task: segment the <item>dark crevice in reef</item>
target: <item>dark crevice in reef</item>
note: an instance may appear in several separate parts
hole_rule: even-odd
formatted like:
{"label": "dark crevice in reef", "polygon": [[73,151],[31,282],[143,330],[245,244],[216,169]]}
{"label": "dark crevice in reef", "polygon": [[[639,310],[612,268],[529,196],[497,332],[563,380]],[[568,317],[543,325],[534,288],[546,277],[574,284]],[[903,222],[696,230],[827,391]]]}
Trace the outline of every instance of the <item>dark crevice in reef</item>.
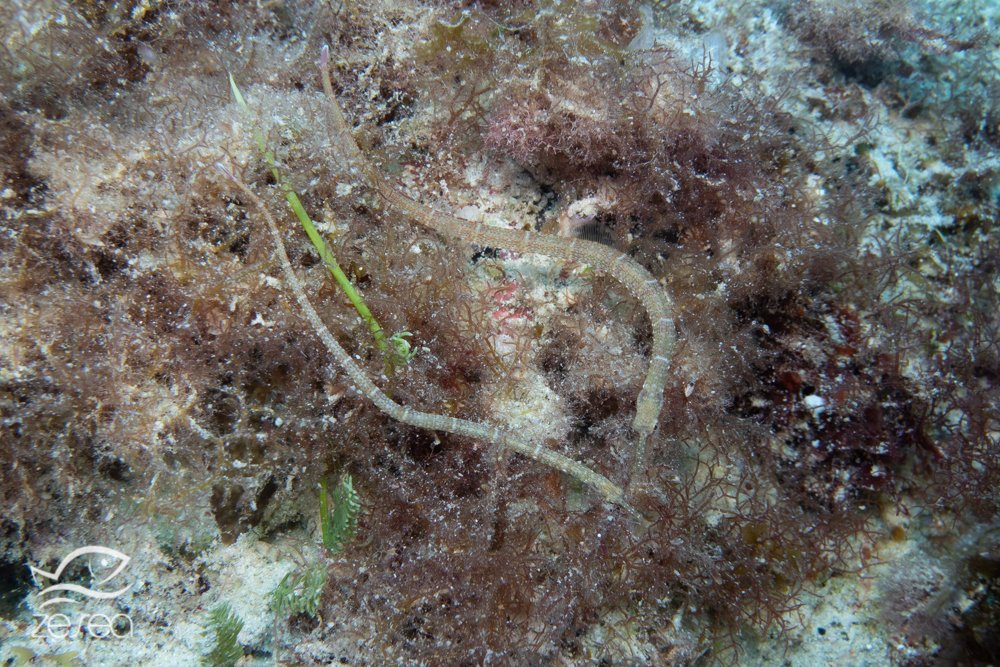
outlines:
{"label": "dark crevice in reef", "polygon": [[11,620],[25,611],[21,608],[21,603],[24,599],[33,589],[33,584],[29,569],[20,558],[12,561],[0,560],[0,618]]}

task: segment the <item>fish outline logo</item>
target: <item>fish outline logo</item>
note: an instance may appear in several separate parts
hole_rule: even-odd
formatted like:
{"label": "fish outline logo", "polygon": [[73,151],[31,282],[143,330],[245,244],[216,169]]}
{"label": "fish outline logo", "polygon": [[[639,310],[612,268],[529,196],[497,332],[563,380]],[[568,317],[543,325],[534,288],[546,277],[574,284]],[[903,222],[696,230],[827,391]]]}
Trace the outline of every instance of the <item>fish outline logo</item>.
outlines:
{"label": "fish outline logo", "polygon": [[[49,572],[33,566],[29,566],[36,583],[40,583],[39,577],[51,580],[55,583],[44,588],[37,594],[41,597],[57,592],[78,593],[88,598],[109,600],[114,599],[124,594],[133,587],[132,583],[116,591],[101,591],[70,583],[58,583],[60,577],[67,567],[78,558],[89,555],[104,555],[118,560],[119,564],[111,573],[93,585],[100,586],[117,577],[131,561],[131,557],[117,550],[107,547],[95,545],[88,545],[74,550],[65,556],[53,572]],[[68,597],[59,596],[45,600],[39,605],[40,609],[52,604],[63,602],[77,603],[81,601]]]}

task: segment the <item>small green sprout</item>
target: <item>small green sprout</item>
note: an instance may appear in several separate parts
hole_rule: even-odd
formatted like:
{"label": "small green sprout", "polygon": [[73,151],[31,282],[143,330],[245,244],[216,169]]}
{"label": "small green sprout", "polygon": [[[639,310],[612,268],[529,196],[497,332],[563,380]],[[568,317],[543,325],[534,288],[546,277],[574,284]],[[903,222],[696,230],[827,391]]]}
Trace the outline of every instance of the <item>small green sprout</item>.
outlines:
{"label": "small green sprout", "polygon": [[[320,482],[319,503],[320,525],[323,545],[328,553],[340,553],[357,532],[357,519],[361,508],[359,496],[353,487],[353,480],[349,474],[344,474],[333,491],[333,512],[326,480]],[[321,597],[328,579],[327,563],[323,558],[316,562],[296,568],[286,574],[271,595],[271,608],[278,620],[293,614],[306,614],[314,618],[318,617]]]}
{"label": "small green sprout", "polygon": [[318,615],[321,596],[326,584],[328,576],[326,565],[323,561],[312,564],[304,569],[294,569],[286,574],[272,594],[271,607],[278,618],[285,617],[295,614],[306,614],[315,619]]}
{"label": "small green sprout", "polygon": [[213,608],[209,613],[208,620],[203,632],[205,636],[213,635],[213,642],[211,650],[202,657],[202,664],[208,667],[234,667],[244,656],[243,650],[238,641],[238,636],[244,626],[244,621],[233,611],[228,603],[223,603]]}
{"label": "small green sprout", "polygon": [[335,553],[342,551],[344,545],[353,538],[357,530],[357,517],[360,511],[360,499],[353,487],[352,477],[348,474],[344,474],[333,493],[334,511],[330,511],[327,486],[325,480],[320,482],[320,521],[323,546],[330,552]]}
{"label": "small green sprout", "polygon": [[417,355],[417,350],[412,348],[409,342],[406,338],[412,337],[412,333],[408,331],[401,331],[393,334],[388,340],[392,353],[390,357],[392,361],[390,367],[390,375],[394,368],[398,364],[406,364]]}

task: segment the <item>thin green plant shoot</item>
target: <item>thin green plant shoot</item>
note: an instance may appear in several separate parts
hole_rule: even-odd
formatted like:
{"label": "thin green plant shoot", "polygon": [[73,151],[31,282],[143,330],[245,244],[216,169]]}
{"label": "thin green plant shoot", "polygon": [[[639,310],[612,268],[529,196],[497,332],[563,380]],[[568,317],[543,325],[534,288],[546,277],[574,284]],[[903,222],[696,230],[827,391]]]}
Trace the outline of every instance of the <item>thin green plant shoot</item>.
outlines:
{"label": "thin green plant shoot", "polygon": [[244,621],[233,611],[228,603],[222,603],[213,608],[209,613],[207,622],[202,634],[210,638],[211,648],[202,658],[202,664],[208,667],[234,667],[244,656],[243,648],[238,641],[238,636],[244,626]]}
{"label": "thin green plant shoot", "polygon": [[273,151],[268,148],[266,139],[253,121],[252,112],[230,72],[229,81],[232,93],[238,105],[250,124],[255,142],[271,173],[282,192],[286,201],[304,229],[313,246],[337,283],[368,327],[375,341],[375,345],[384,358],[387,373],[391,375],[398,366],[407,364],[416,353],[407,340],[412,334],[407,331],[397,332],[386,338],[385,332],[363,300],[359,292],[345,274],[305,209],[299,197],[289,181],[281,174]]}
{"label": "thin green plant shoot", "polygon": [[326,585],[328,574],[325,561],[321,560],[305,567],[295,568],[287,573],[272,593],[271,606],[278,619],[282,619],[294,614],[305,614],[313,618],[318,617],[322,593]]}
{"label": "thin green plant shoot", "polygon": [[320,521],[322,540],[324,546],[328,552],[335,553],[341,552],[345,544],[353,538],[357,530],[357,518],[361,508],[359,496],[353,488],[353,482],[350,474],[344,474],[333,493],[334,510],[331,514],[326,480],[321,481],[319,498],[320,508]]}

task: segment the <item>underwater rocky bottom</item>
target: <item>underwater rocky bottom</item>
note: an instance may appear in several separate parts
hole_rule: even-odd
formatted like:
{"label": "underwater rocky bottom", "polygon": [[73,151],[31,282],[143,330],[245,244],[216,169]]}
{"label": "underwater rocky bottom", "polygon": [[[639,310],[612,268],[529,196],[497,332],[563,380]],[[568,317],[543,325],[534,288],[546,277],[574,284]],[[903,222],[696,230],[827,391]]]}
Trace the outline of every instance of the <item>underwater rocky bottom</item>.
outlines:
{"label": "underwater rocky bottom", "polygon": [[0,8],[0,656],[4,665],[708,665],[988,665],[1000,661],[1000,542],[998,538],[1000,333],[998,4],[949,0],[685,2],[258,2],[16,0]]}

